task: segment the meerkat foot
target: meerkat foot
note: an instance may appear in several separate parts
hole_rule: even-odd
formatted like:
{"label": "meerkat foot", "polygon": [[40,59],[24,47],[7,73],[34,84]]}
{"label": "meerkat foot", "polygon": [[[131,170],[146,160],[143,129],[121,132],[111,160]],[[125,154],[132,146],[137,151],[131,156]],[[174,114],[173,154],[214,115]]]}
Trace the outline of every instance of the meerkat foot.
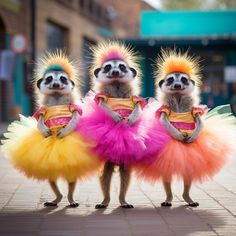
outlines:
{"label": "meerkat foot", "polygon": [[124,200],[121,201],[120,199],[120,203],[122,208],[126,208],[126,209],[130,208],[134,208],[134,206],[133,205],[128,203]]}
{"label": "meerkat foot", "polygon": [[95,205],[95,209],[103,209],[108,207],[110,200],[105,199],[104,201],[103,199],[103,202],[99,204],[97,204]]}
{"label": "meerkat foot", "polygon": [[104,209],[108,207],[108,204],[107,204],[99,203],[101,204],[96,204],[95,207],[95,209]]}
{"label": "meerkat foot", "polygon": [[189,203],[188,206],[193,207],[198,207],[199,205],[199,203],[197,202],[192,202],[194,203]]}
{"label": "meerkat foot", "polygon": [[121,207],[127,209],[133,208],[135,207],[131,204],[125,203],[126,204],[121,204]]}
{"label": "meerkat foot", "polygon": [[46,202],[45,201],[44,206],[48,207],[53,206],[57,206],[60,201],[61,201],[63,196],[62,195],[58,195],[60,196],[56,196],[58,197],[54,200],[50,202]]}
{"label": "meerkat foot", "polygon": [[161,203],[161,206],[164,207],[171,207],[172,205],[172,203],[167,201],[165,201]]}
{"label": "meerkat foot", "polygon": [[79,205],[79,203],[78,203],[74,201],[72,203],[71,201],[69,207],[74,208],[78,207]]}
{"label": "meerkat foot", "polygon": [[194,202],[189,195],[190,194],[185,194],[185,193],[181,196],[183,196],[183,199],[186,200],[184,201],[188,203],[188,206],[193,207],[198,207],[199,205],[199,203],[198,202]]}

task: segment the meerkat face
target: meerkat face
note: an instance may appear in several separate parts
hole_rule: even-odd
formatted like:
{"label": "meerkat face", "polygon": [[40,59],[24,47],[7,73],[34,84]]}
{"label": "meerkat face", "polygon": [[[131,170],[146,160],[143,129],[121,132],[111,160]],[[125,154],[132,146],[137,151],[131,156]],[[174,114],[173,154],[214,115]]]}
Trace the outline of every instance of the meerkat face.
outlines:
{"label": "meerkat face", "polygon": [[48,95],[57,94],[63,95],[71,93],[75,85],[73,81],[69,79],[69,78],[68,74],[63,71],[58,71],[54,70],[56,71],[50,71],[45,74],[43,78],[37,81],[37,86],[42,94]]}
{"label": "meerkat face", "polygon": [[159,84],[161,91],[165,92],[163,93],[176,94],[181,94],[186,95],[191,93],[192,92],[193,92],[195,86],[195,82],[192,80],[190,78],[187,74],[183,73],[179,73],[175,72],[177,73],[172,73],[168,75],[167,75],[165,79],[160,81]]}
{"label": "meerkat face", "polygon": [[118,81],[124,83],[128,83],[134,80],[137,74],[136,70],[134,68],[130,68],[124,61],[120,60],[111,60],[104,63],[101,68],[97,68],[94,72],[95,77],[96,75],[97,81],[98,81],[105,84],[106,83],[108,84],[113,82],[114,81]]}

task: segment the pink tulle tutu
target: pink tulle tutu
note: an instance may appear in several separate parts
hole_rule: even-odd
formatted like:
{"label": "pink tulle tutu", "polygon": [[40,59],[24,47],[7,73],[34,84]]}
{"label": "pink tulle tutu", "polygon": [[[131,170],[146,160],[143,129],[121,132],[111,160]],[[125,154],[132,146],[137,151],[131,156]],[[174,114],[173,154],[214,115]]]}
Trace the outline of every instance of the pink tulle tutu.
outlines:
{"label": "pink tulle tutu", "polygon": [[[236,135],[236,131],[235,124],[232,123],[232,118],[228,118],[221,115],[215,115],[204,119],[204,127],[198,138],[194,142],[187,144],[176,140],[171,137],[167,138],[165,143],[159,153],[152,162],[148,164],[143,162],[138,163],[135,167],[138,176],[142,179],[154,182],[160,179],[170,181],[175,176],[178,178],[183,178],[187,180],[198,181],[202,181],[210,178],[220,170],[226,162],[229,156],[234,151],[233,148]],[[164,137],[168,134],[166,130],[157,126],[157,130],[160,136]]]}
{"label": "pink tulle tutu", "polygon": [[84,115],[80,120],[76,129],[81,134],[86,138],[94,141],[96,145],[93,150],[103,161],[110,161],[116,164],[121,164],[130,165],[139,162],[144,161],[144,163],[150,163],[159,152],[164,142],[157,127],[154,130],[153,120],[146,119],[147,115],[142,116],[136,123],[131,126],[124,120],[116,124],[109,115],[91,99],[87,98],[82,106],[83,107]]}

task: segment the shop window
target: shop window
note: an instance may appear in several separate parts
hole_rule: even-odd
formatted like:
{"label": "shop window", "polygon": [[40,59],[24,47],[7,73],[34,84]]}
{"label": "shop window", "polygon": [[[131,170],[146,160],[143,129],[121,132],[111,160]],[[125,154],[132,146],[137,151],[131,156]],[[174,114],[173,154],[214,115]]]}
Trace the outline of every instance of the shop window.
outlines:
{"label": "shop window", "polygon": [[68,29],[64,27],[50,21],[47,24],[47,49],[50,51],[52,51],[58,48],[68,48]]}

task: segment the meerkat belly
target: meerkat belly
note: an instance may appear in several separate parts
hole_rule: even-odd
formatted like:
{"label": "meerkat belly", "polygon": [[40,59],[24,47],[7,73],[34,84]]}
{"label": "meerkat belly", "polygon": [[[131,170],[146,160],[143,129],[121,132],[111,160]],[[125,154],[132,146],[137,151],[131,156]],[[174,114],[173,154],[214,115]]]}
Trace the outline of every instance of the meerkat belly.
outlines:
{"label": "meerkat belly", "polygon": [[169,116],[169,120],[172,125],[177,129],[185,136],[187,136],[193,132],[195,128],[195,122],[194,117],[193,117],[191,112],[177,113],[176,113],[172,111],[171,112]]}
{"label": "meerkat belly", "polygon": [[134,108],[134,104],[131,98],[109,98],[107,102],[107,103],[112,109],[114,111],[120,114],[123,118],[127,118],[132,112]]}
{"label": "meerkat belly", "polygon": [[48,128],[49,126],[49,128],[53,134],[57,134],[60,129],[65,127],[70,121],[72,116],[69,106],[65,105],[62,105],[58,106],[54,106],[46,108],[45,115],[45,123]]}

